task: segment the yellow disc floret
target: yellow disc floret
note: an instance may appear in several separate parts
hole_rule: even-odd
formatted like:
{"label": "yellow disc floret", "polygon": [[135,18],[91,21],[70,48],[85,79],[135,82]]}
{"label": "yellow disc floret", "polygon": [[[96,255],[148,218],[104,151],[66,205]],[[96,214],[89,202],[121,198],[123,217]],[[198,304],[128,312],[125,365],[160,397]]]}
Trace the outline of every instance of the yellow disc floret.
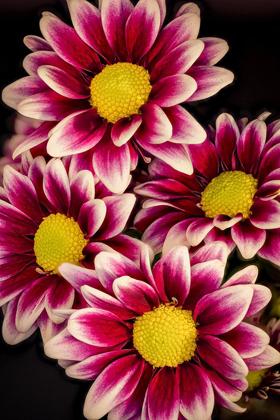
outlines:
{"label": "yellow disc floret", "polygon": [[238,213],[242,213],[245,220],[250,217],[250,209],[253,203],[253,198],[257,190],[257,185],[258,181],[250,174],[247,174],[241,171],[230,171],[228,172],[224,172],[215,178],[210,182],[202,193],[201,206],[207,217],[213,218],[221,214],[233,217]]}
{"label": "yellow disc floret", "polygon": [[133,331],[133,340],[134,346],[146,361],[155,367],[165,367],[163,366],[175,367],[180,364],[191,359],[194,355],[196,347],[197,330],[192,315],[192,311],[177,308],[173,305],[160,305],[159,307],[150,312],[145,313],[141,316],[136,318]]}
{"label": "yellow disc floret", "polygon": [[109,122],[114,123],[120,119],[125,117],[129,117],[133,114],[139,113],[139,108],[147,102],[152,87],[150,84],[150,77],[148,71],[141,66],[129,63],[117,63],[112,65],[108,65],[97,75],[92,79],[90,87],[91,95],[90,103],[92,107],[97,109],[98,114]]}
{"label": "yellow disc floret", "polygon": [[259,387],[262,381],[266,374],[269,369],[260,369],[262,370],[253,371],[249,371],[248,375],[247,376],[248,386],[247,391],[249,392]]}
{"label": "yellow disc floret", "polygon": [[78,265],[80,260],[84,258],[82,251],[85,246],[88,242],[84,237],[84,235],[80,228],[78,223],[74,219],[63,214],[58,213],[56,214],[52,214],[45,218],[39,226],[34,239],[34,250],[38,265],[43,268],[44,271],[52,272],[52,274],[59,274],[58,266],[64,262],[68,262],[73,264]]}

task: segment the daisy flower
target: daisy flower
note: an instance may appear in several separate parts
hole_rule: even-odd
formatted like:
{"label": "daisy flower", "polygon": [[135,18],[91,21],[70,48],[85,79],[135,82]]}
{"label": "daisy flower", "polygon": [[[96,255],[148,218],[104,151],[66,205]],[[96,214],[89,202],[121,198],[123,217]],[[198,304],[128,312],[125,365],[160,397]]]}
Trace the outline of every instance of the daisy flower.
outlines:
{"label": "daisy flower", "polygon": [[[100,281],[99,287],[82,286],[82,293],[90,308],[78,310],[70,315],[67,328],[47,343],[45,349],[47,356],[59,359],[69,376],[80,379],[95,380],[86,398],[83,415],[88,419],[98,419],[108,413],[110,419],[121,420],[132,418],[145,420],[168,419],[208,420],[213,410],[214,401],[230,409],[240,412],[245,411],[235,403],[247,387],[248,365],[253,362],[262,369],[280,361],[280,354],[269,345],[269,336],[260,329],[242,322],[244,318],[258,311],[270,300],[271,294],[268,288],[254,284],[257,276],[257,267],[251,266],[237,273],[221,286],[227,254],[226,244],[218,242],[204,246],[193,255],[190,262],[187,246],[175,247],[167,253],[151,268],[147,248],[142,249],[140,269],[124,256],[105,252],[98,255],[95,260],[96,274]],[[79,272],[68,264],[62,264],[61,270],[68,281],[78,281]]]}
{"label": "daisy flower", "polygon": [[36,135],[29,139],[16,150],[15,156],[49,138],[47,150],[52,157],[60,157],[78,153],[94,148],[93,164],[96,174],[112,192],[121,193],[127,188],[130,171],[136,167],[139,153],[161,157],[177,169],[190,174],[193,170],[186,145],[193,142],[200,143],[205,139],[205,132],[198,123],[179,103],[200,100],[213,95],[234,80],[231,71],[214,66],[228,51],[227,42],[217,38],[197,38],[200,24],[199,8],[192,3],[184,4],[170,23],[161,30],[165,14],[165,0],[140,0],[135,6],[128,0],[101,0],[98,8],[84,0],[67,0],[74,29],[49,12],[44,12],[39,26],[44,37],[27,36],[24,42],[33,52],[24,59],[23,66],[29,75],[13,83],[3,90],[3,101],[26,116],[45,120]]}
{"label": "daisy flower", "polygon": [[61,275],[59,267],[64,261],[76,266],[78,270],[82,267],[94,267],[93,262],[95,255],[102,251],[119,251],[136,261],[139,257],[140,241],[121,234],[127,222],[135,202],[135,196],[131,194],[99,198],[95,198],[95,183],[92,173],[86,170],[80,171],[69,181],[66,170],[61,160],[53,158],[47,164],[42,156],[23,160],[23,167],[25,174],[20,173],[8,165],[4,168],[4,187],[0,191],[0,248],[1,252],[0,265],[0,305],[6,305],[4,309],[5,315],[3,330],[4,339],[11,345],[26,338],[36,329],[38,316],[41,330],[49,329],[49,320],[58,325],[64,320],[54,314],[52,310],[60,308],[71,308],[80,298],[80,286],[88,282],[86,277],[80,278],[81,284],[73,286]]}
{"label": "daisy flower", "polygon": [[226,242],[231,251],[237,246],[244,259],[250,259],[256,254],[280,266],[280,168],[280,151],[279,120],[268,125],[262,120],[267,114],[249,123],[244,119],[236,123],[230,114],[221,114],[216,120],[216,130],[210,129],[208,136],[203,145],[190,145],[189,149],[195,170],[194,176],[187,176],[173,169],[165,163],[157,159],[152,162],[149,169],[152,181],[136,187],[134,192],[152,198],[145,201],[135,220],[135,227],[144,233],[142,240],[151,245],[158,253],[163,247],[164,252],[176,244],[184,244],[195,247],[203,241],[208,242],[219,240]]}

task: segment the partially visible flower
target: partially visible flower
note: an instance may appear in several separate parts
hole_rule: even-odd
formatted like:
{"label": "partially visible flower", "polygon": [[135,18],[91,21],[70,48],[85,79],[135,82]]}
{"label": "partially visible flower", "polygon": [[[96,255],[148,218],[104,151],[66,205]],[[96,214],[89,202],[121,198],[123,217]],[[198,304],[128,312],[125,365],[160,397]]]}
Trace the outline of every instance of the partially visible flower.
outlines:
{"label": "partially visible flower", "polygon": [[[83,415],[89,419],[99,419],[109,412],[109,418],[120,420],[127,418],[141,418],[146,420],[169,419],[208,420],[212,414],[214,401],[234,411],[244,412],[236,403],[248,385],[246,378],[249,366],[254,365],[261,369],[268,367],[280,361],[280,354],[269,345],[269,336],[260,329],[245,323],[243,319],[258,311],[267,304],[271,296],[269,289],[261,285],[254,285],[258,272],[255,266],[250,266],[237,273],[221,286],[227,253],[226,245],[218,242],[204,246],[193,255],[190,262],[187,247],[175,247],[167,253],[151,268],[147,248],[142,248],[141,269],[123,256],[105,252],[98,255],[95,260],[96,274],[100,281],[98,287],[82,286],[82,293],[90,308],[78,310],[70,315],[67,328],[47,343],[44,349],[47,355],[60,360],[69,376],[80,379],[95,380],[86,398]],[[61,265],[61,271],[68,281],[79,278],[80,271],[66,263]]]}
{"label": "partially visible flower", "polygon": [[190,145],[189,149],[195,170],[195,175],[188,176],[176,171],[165,163],[157,159],[152,162],[149,169],[152,181],[135,188],[136,193],[152,198],[145,201],[135,220],[135,225],[143,234],[142,240],[154,248],[155,252],[159,252],[163,246],[164,252],[175,245],[184,244],[194,247],[203,241],[208,242],[219,240],[225,241],[231,251],[237,246],[244,259],[250,259],[256,254],[280,266],[280,138],[279,119],[268,125],[263,121],[264,115],[248,124],[246,118],[237,122],[228,114],[221,114],[216,120],[216,131],[210,127],[208,137],[202,145]]}
{"label": "partially visible flower", "polygon": [[67,0],[74,29],[49,12],[44,12],[39,26],[45,39],[32,36],[25,37],[25,43],[33,52],[25,58],[23,65],[29,75],[3,89],[3,101],[23,115],[45,120],[34,136],[17,149],[15,156],[49,138],[47,150],[51,156],[60,157],[78,153],[94,148],[93,163],[95,173],[112,192],[121,193],[127,188],[130,171],[136,168],[139,153],[147,153],[162,158],[175,168],[186,173],[192,173],[193,169],[187,148],[188,144],[202,142],[205,138],[205,132],[195,119],[179,104],[183,102],[196,101],[213,95],[233,80],[233,72],[214,66],[228,51],[227,42],[217,38],[197,38],[200,24],[199,8],[191,2],[182,6],[171,23],[161,29],[166,14],[164,0],[140,0],[135,6],[128,0],[107,0],[100,2],[99,9],[84,0]]}
{"label": "partially visible flower", "polygon": [[5,305],[5,317],[3,327],[4,339],[9,343],[13,344],[24,339],[36,329],[38,316],[40,327],[44,334],[46,329],[51,329],[50,320],[57,325],[64,320],[53,313],[53,309],[69,308],[76,307],[85,302],[80,296],[80,288],[82,284],[96,285],[85,274],[73,283],[68,282],[60,273],[60,263],[68,262],[76,266],[78,271],[85,267],[83,273],[89,273],[92,279],[90,268],[94,268],[94,257],[101,251],[122,252],[134,261],[139,260],[139,251],[142,245],[139,241],[122,234],[135,202],[135,196],[132,194],[95,198],[95,182],[92,173],[86,170],[79,171],[70,181],[61,159],[51,159],[47,164],[42,156],[32,159],[30,155],[23,159],[24,174],[18,172],[8,165],[4,168],[4,187],[1,191],[0,210],[0,305]]}
{"label": "partially visible flower", "polygon": [[[0,159],[0,185],[3,186],[3,170],[5,165],[7,164],[11,165],[14,169],[19,170],[21,169],[21,157],[17,156],[14,160],[12,157],[14,152],[16,148],[22,144],[26,139],[29,136],[39,127],[42,122],[41,121],[25,117],[18,114],[15,119],[14,124],[14,134],[13,134],[7,138],[3,146],[3,155]],[[37,151],[38,147],[32,150],[33,158],[39,154],[43,155],[42,151],[43,146]]]}

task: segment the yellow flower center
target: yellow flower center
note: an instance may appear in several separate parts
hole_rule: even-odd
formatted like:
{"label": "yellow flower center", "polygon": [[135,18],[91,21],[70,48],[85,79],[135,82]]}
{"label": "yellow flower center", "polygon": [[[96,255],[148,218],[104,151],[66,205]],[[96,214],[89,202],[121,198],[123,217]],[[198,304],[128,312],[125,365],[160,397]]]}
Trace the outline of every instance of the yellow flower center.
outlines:
{"label": "yellow flower center", "polygon": [[43,268],[44,271],[49,271],[53,274],[59,274],[58,268],[63,262],[67,262],[78,265],[80,260],[84,258],[82,251],[85,246],[88,242],[84,237],[83,233],[80,228],[78,223],[71,217],[58,213],[56,214],[52,214],[45,218],[39,226],[34,239],[34,250],[38,265]]}
{"label": "yellow flower center", "polygon": [[247,376],[248,386],[247,391],[249,392],[259,387],[262,381],[266,374],[269,369],[261,369],[263,370],[249,371],[249,372]]}
{"label": "yellow flower center", "polygon": [[114,123],[120,119],[125,117],[129,117],[133,114],[139,113],[139,108],[147,102],[152,87],[150,84],[150,77],[148,71],[141,66],[129,63],[117,63],[112,65],[108,65],[97,75],[92,79],[90,87],[91,95],[90,103],[93,108],[97,108],[98,114],[109,122]]}
{"label": "yellow flower center", "polygon": [[146,361],[155,367],[165,367],[163,366],[175,367],[180,364],[191,359],[194,355],[196,347],[197,330],[192,315],[192,311],[177,308],[173,305],[160,305],[159,307],[150,312],[145,313],[136,319],[133,331],[133,340],[134,346]]}
{"label": "yellow flower center", "polygon": [[250,217],[250,209],[253,203],[253,197],[257,190],[257,185],[258,181],[250,174],[247,174],[241,171],[230,171],[228,172],[223,172],[209,183],[202,194],[201,205],[202,209],[207,217],[213,218],[221,214],[227,215],[230,217],[234,217],[237,213],[242,213],[245,220]]}

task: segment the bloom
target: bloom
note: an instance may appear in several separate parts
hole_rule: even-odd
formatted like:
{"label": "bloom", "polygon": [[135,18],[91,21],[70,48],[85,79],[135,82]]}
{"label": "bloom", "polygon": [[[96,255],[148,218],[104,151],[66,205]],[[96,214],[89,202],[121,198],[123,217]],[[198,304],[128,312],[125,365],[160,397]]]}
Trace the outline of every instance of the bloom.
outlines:
{"label": "bloom", "polygon": [[53,313],[54,309],[68,308],[84,306],[84,301],[80,296],[80,286],[85,283],[89,284],[85,276],[79,285],[69,283],[60,273],[60,264],[66,261],[77,266],[78,270],[83,267],[94,267],[93,259],[101,250],[120,251],[137,262],[141,242],[122,234],[135,202],[135,196],[131,194],[96,198],[94,177],[90,171],[78,171],[70,180],[61,160],[53,158],[47,164],[42,156],[33,159],[27,155],[23,160],[23,173],[18,172],[7,164],[4,170],[4,188],[1,192],[0,209],[1,252],[0,267],[0,305],[6,305],[4,309],[5,315],[3,327],[3,334],[6,341],[13,344],[27,338],[37,327],[37,319],[43,335],[48,333],[51,328],[54,334],[59,330],[53,324],[61,324],[64,320]]}
{"label": "bloom", "polygon": [[[187,247],[176,247],[167,252],[151,269],[148,248],[142,249],[140,268],[123,256],[105,252],[98,255],[95,260],[96,274],[101,282],[98,287],[82,286],[82,293],[91,308],[77,310],[69,316],[67,328],[60,333],[45,345],[45,351],[48,356],[59,359],[70,377],[95,381],[86,398],[84,412],[86,419],[100,418],[109,411],[113,419],[120,420],[126,418],[141,418],[146,420],[182,418],[208,420],[213,410],[214,400],[230,409],[240,412],[245,411],[233,402],[239,399],[248,385],[245,378],[248,372],[247,364],[254,362],[261,367],[273,364],[280,360],[279,353],[268,345],[269,336],[261,330],[241,321],[265,306],[270,299],[271,293],[266,287],[254,284],[257,274],[256,266],[250,266],[237,273],[221,286],[227,254],[226,245],[218,242],[204,246],[193,255],[190,262]],[[77,279],[79,274],[66,263],[60,266],[64,276],[69,279]],[[266,353],[261,362],[256,360],[260,355]]]}
{"label": "bloom", "polygon": [[256,254],[280,266],[280,255],[278,251],[280,246],[280,140],[278,128],[279,120],[266,126],[262,116],[248,124],[245,118],[236,123],[230,114],[221,114],[216,120],[216,131],[211,129],[203,145],[190,145],[189,149],[195,170],[194,176],[187,176],[172,169],[164,162],[155,159],[150,165],[151,181],[135,188],[136,193],[152,198],[145,201],[143,208],[136,217],[134,226],[145,233],[141,239],[151,245],[157,253],[163,246],[164,251],[176,244],[198,245],[203,241],[208,242],[219,240],[225,241],[231,250],[237,246],[243,257],[249,259]]}
{"label": "bloom", "polygon": [[31,36],[25,38],[25,43],[33,52],[25,58],[23,65],[29,75],[3,89],[3,100],[24,115],[45,121],[34,135],[17,149],[15,156],[49,138],[47,150],[51,156],[60,157],[79,153],[94,148],[93,161],[94,172],[112,192],[121,193],[127,188],[130,171],[136,168],[139,153],[157,156],[164,159],[175,168],[187,173],[192,173],[192,166],[186,145],[194,142],[202,142],[205,138],[205,132],[197,122],[179,103],[199,100],[213,95],[233,80],[231,71],[214,66],[228,50],[227,43],[221,39],[209,38],[197,39],[200,21],[198,6],[191,3],[182,6],[171,23],[160,31],[165,15],[165,2],[161,0],[140,0],[134,8],[130,0],[106,0],[101,3],[100,10],[85,0],[67,0],[74,28],[67,25],[51,13],[44,13],[40,23],[41,31],[45,39]]}

